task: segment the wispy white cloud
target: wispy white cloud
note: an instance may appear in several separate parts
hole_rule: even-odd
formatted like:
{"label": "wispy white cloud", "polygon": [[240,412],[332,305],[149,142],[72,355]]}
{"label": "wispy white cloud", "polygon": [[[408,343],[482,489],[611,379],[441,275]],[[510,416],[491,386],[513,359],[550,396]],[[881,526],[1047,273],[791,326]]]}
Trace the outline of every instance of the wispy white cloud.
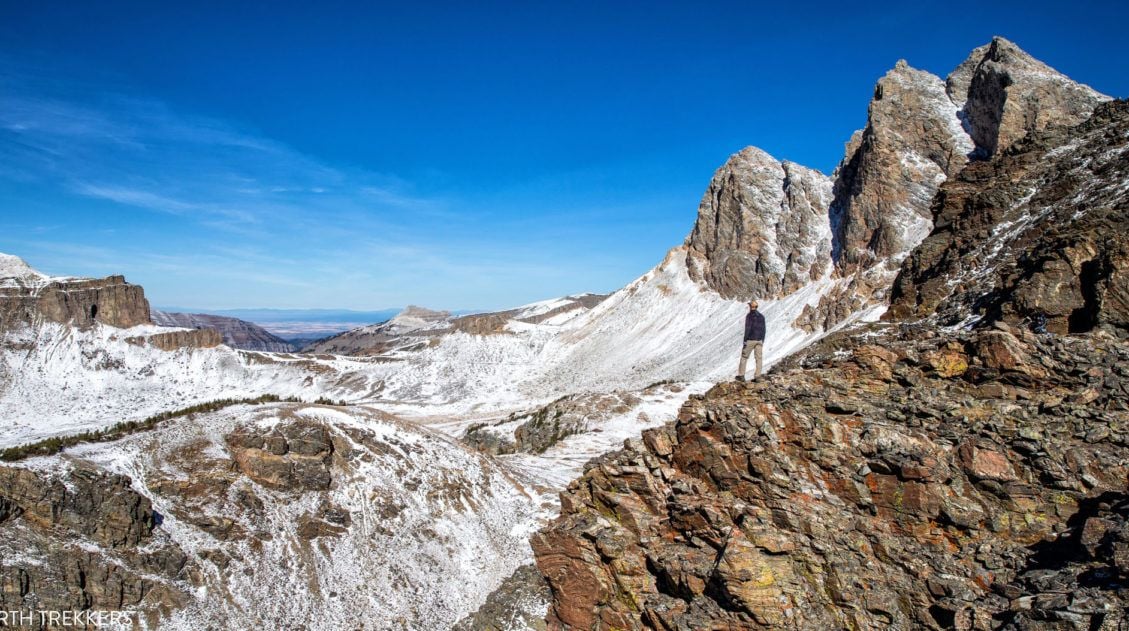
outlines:
{"label": "wispy white cloud", "polygon": [[222,229],[236,229],[241,224],[268,224],[272,226],[299,224],[312,214],[323,215],[322,225],[335,214],[378,216],[394,220],[397,212],[435,209],[440,202],[412,192],[408,184],[393,176],[359,171],[346,172],[265,137],[218,120],[177,112],[162,102],[120,94],[99,92],[75,94],[18,73],[11,63],[1,64],[0,87],[0,163],[7,164],[0,176],[52,180],[82,196],[109,201],[134,208],[179,215]]}
{"label": "wispy white cloud", "polygon": [[[419,190],[398,175],[337,166],[238,125],[177,110],[159,101],[101,88],[97,82],[49,81],[0,57],[0,194],[6,182],[50,191],[51,200],[30,207],[49,205],[68,194],[67,202],[34,219],[26,217],[0,238],[0,246],[46,262],[49,273],[125,273],[145,283],[158,303],[212,307],[265,306],[378,308],[413,302],[443,307],[501,307],[559,293],[606,289],[606,270],[623,265],[613,249],[584,232],[594,217],[537,207],[502,212],[481,197],[471,202]],[[80,235],[66,226],[80,212],[92,227]]]}

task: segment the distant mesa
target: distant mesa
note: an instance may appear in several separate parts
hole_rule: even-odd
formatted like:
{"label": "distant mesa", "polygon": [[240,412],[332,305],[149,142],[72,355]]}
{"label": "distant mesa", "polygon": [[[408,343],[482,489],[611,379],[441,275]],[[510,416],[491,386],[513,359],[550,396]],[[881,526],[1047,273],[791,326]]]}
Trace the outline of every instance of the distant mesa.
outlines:
{"label": "distant mesa", "polygon": [[[128,283],[122,275],[114,275],[103,278],[55,277],[38,272],[17,256],[0,253],[0,333],[25,326],[33,326],[46,322],[86,327],[98,324],[124,329],[152,324],[150,307],[141,286]],[[163,332],[145,331],[126,339],[135,345],[151,345],[166,351],[186,347],[206,348],[220,344],[222,339],[211,330],[191,330]]]}
{"label": "distant mesa", "polygon": [[606,299],[608,295],[585,293],[535,303],[504,311],[456,315],[449,311],[439,311],[411,305],[386,322],[364,326],[313,342],[302,348],[302,352],[363,356],[384,355],[394,351],[406,351],[419,350],[439,342],[442,337],[458,333],[473,335],[505,335],[510,333],[510,323],[529,324],[551,323],[554,318],[567,319],[588,311]]}

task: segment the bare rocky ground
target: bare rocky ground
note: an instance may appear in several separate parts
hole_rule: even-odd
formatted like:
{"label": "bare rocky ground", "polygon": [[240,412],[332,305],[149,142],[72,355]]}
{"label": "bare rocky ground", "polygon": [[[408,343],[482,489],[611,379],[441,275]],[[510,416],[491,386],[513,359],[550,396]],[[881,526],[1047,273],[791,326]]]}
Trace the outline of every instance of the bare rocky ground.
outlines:
{"label": "bare rocky ground", "polygon": [[533,540],[539,566],[554,589],[551,627],[685,629],[783,627],[870,628],[1117,628],[1129,593],[1123,588],[1129,549],[1125,507],[1129,454],[1129,344],[1099,333],[1064,339],[1011,329],[1005,325],[974,332],[939,333],[928,326],[883,326],[827,340],[792,360],[759,383],[725,383],[686,404],[676,424],[648,432],[622,452],[599,461],[564,494],[561,519]]}

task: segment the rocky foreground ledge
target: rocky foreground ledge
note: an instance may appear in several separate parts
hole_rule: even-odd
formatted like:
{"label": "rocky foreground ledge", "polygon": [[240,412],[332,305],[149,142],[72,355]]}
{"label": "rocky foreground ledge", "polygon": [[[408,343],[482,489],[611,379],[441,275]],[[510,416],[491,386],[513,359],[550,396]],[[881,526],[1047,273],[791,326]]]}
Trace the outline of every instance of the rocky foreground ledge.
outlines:
{"label": "rocky foreground ledge", "polygon": [[1129,344],[1100,332],[1076,337],[1039,335],[1002,324],[979,332],[937,332],[925,326],[879,325],[865,333],[826,339],[756,384],[724,383],[686,403],[676,424],[649,431],[622,451],[596,461],[562,496],[562,517],[532,540],[538,565],[553,589],[550,628],[698,629],[789,628],[1037,628],[1122,629],[1129,621],[1123,609],[1129,600],[1129,494]]}

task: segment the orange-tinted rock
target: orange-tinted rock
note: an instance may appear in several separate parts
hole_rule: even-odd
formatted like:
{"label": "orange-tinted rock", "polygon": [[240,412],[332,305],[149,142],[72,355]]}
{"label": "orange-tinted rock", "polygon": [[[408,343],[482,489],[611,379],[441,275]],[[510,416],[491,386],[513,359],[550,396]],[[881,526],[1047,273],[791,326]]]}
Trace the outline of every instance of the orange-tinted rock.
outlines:
{"label": "orange-tinted rock", "polygon": [[[924,327],[868,329],[861,347],[850,334],[835,335],[801,353],[754,384],[721,383],[702,397],[691,397],[672,426],[650,431],[623,451],[600,458],[562,494],[562,516],[532,539],[535,557],[551,588],[550,629],[697,629],[822,628],[991,628],[1000,617],[1013,615],[1012,601],[1032,596],[1027,622],[1080,610],[1082,602],[1102,603],[1079,615],[1087,625],[1124,602],[1115,590],[1078,583],[1078,573],[1094,571],[1115,581],[1119,557],[1129,562],[1129,543],[1120,544],[1120,521],[1089,524],[1083,540],[1097,555],[1064,536],[1056,543],[1079,509],[1124,501],[1129,518],[1129,495],[1123,491],[1129,468],[1119,454],[1129,439],[1124,426],[1111,424],[1105,405],[1129,413],[1116,390],[1106,387],[1095,399],[1066,410],[1051,410],[1033,398],[1008,396],[1015,373],[970,365],[960,379],[921,357],[943,358],[994,343],[998,331],[941,331]],[[1057,387],[1073,391],[1092,381],[1110,382],[1129,362],[1129,343],[1103,338],[1062,340],[1027,335],[1015,340],[1029,365],[1051,356],[1071,367],[1047,375]],[[1067,559],[1067,566],[1043,565],[1054,558]],[[1110,357],[1117,363],[1091,370]]]}

